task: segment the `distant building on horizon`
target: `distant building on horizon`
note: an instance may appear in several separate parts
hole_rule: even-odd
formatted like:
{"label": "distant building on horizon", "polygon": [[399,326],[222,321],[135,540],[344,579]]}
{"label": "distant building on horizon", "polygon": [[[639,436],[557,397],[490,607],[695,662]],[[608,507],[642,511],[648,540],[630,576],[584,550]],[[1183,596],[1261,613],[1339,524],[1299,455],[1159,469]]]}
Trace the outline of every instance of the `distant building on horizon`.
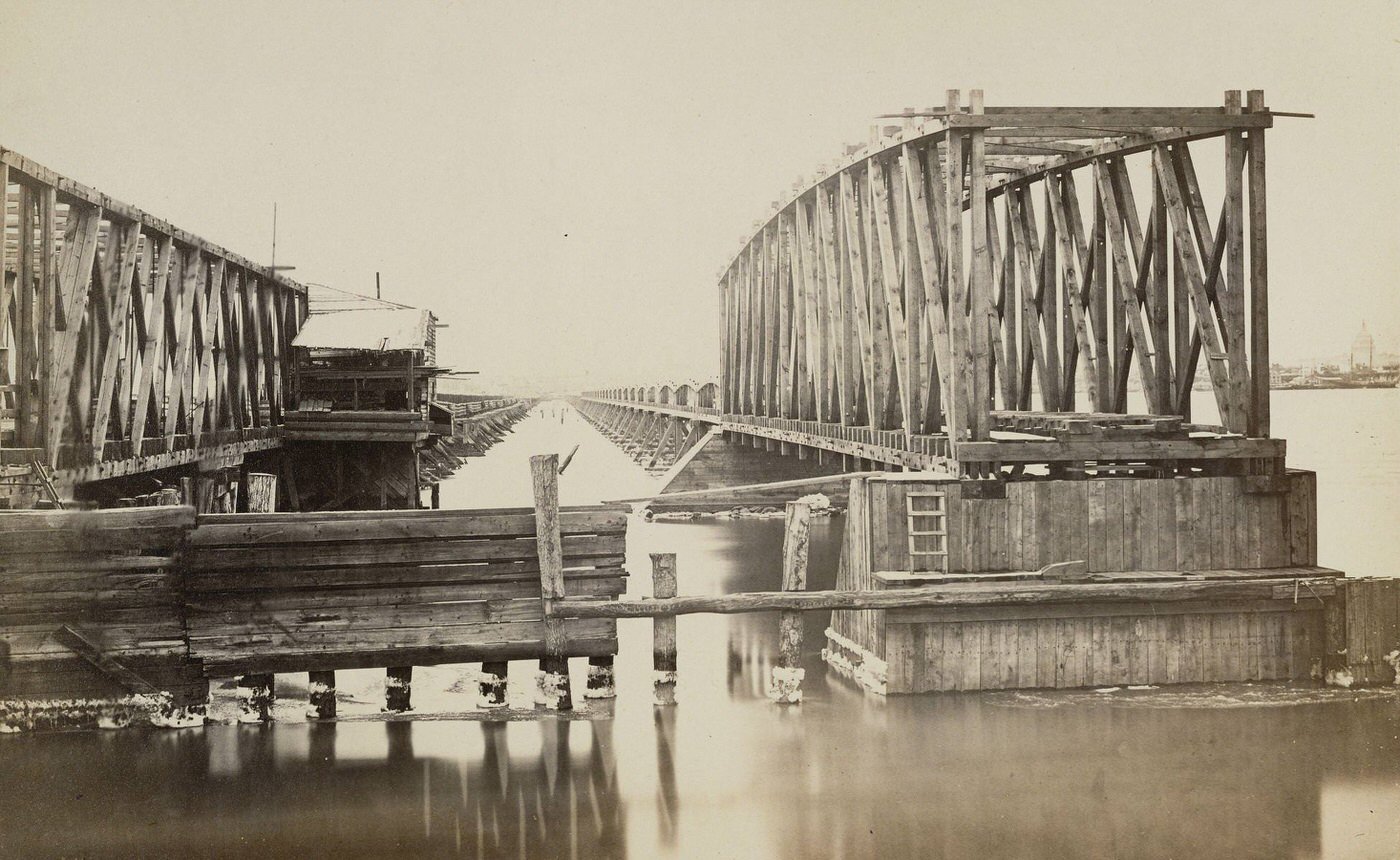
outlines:
{"label": "distant building on horizon", "polygon": [[[1368,369],[1374,367],[1374,340],[1368,330],[1366,323],[1363,319],[1361,331],[1351,345],[1350,364],[1352,371],[1363,368]],[[1358,361],[1358,355],[1363,356],[1365,361]]]}

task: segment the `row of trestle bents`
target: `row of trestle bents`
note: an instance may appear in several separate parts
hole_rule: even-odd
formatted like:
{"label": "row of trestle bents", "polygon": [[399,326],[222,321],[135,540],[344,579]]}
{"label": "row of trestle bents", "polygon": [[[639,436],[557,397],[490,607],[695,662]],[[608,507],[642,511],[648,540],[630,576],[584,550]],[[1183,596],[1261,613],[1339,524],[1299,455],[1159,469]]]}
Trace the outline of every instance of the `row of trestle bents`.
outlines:
{"label": "row of trestle bents", "polygon": [[611,404],[601,404],[581,399],[575,404],[581,414],[596,428],[630,455],[637,462],[649,471],[663,472],[673,467],[700,442],[714,425],[697,419]]}

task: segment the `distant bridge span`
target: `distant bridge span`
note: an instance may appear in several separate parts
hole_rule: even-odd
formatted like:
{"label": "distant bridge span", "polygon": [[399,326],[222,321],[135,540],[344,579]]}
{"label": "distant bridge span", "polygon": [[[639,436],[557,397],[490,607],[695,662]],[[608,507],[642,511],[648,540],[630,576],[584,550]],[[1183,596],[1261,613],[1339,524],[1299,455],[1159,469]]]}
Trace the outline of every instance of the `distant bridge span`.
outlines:
{"label": "distant bridge span", "polygon": [[[1264,132],[1275,120],[1260,91],[1227,91],[1223,107],[985,107],[979,90],[965,103],[951,90],[945,108],[907,112],[779,204],[726,267],[719,280],[723,321],[721,394],[711,409],[651,402],[647,390],[624,388],[586,392],[584,411],[612,433],[630,434],[628,416],[641,413],[703,423],[766,442],[912,468],[945,468],[966,476],[1004,477],[1037,463],[1075,471],[1100,466],[1269,474],[1282,469],[1284,442],[1269,438],[1268,280]],[[1219,418],[1192,422],[1191,393],[1202,364]],[[1205,140],[1223,149],[1222,171],[1201,179],[1191,150]],[[1146,409],[1129,410],[1130,381],[1141,390]],[[658,423],[630,421],[654,436]]]}

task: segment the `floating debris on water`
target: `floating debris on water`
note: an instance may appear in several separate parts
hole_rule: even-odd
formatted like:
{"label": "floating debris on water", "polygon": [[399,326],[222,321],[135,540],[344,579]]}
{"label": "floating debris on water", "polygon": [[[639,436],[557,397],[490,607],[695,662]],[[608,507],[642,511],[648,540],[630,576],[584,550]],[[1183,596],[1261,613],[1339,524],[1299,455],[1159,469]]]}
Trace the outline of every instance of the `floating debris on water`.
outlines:
{"label": "floating debris on water", "polygon": [[1083,705],[1175,709],[1214,708],[1285,707],[1305,705],[1336,704],[1375,699],[1399,699],[1395,688],[1349,689],[1278,682],[1274,683],[1235,683],[1212,685],[1176,685],[1169,687],[1113,687],[1093,689],[1010,691],[986,694],[986,702],[996,706],[1037,708],[1070,707]]}

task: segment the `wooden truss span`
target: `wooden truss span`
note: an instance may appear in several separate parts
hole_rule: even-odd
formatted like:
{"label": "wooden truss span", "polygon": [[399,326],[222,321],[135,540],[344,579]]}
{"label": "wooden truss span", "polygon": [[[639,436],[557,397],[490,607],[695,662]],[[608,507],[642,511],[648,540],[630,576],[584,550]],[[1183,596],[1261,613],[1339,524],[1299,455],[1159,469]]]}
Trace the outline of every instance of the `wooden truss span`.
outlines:
{"label": "wooden truss span", "polygon": [[56,471],[60,484],[72,484],[197,462],[215,463],[279,444],[277,430],[290,403],[291,341],[307,314],[305,288],[204,239],[56,173],[12,151],[0,148],[0,185],[6,205],[3,239],[3,291],[0,295],[0,445]]}
{"label": "wooden truss span", "polygon": [[[954,462],[1007,450],[1008,414],[1147,416],[1158,449],[1173,420],[1177,447],[1204,445],[1192,431],[1210,431],[1220,450],[1265,447],[1238,444],[1269,437],[1267,285],[1264,132],[1274,122],[1260,91],[1228,91],[1221,107],[986,107],[975,89],[966,104],[951,90],[944,108],[905,114],[778,204],[722,272],[719,283],[722,312],[721,412],[756,426],[775,419],[898,433],[911,453],[922,437],[943,438]],[[1192,424],[1192,387],[1211,390],[1216,414]],[[1223,173],[1200,174],[1196,156],[1204,146],[1223,151]],[[993,456],[983,470],[1018,458]]]}

